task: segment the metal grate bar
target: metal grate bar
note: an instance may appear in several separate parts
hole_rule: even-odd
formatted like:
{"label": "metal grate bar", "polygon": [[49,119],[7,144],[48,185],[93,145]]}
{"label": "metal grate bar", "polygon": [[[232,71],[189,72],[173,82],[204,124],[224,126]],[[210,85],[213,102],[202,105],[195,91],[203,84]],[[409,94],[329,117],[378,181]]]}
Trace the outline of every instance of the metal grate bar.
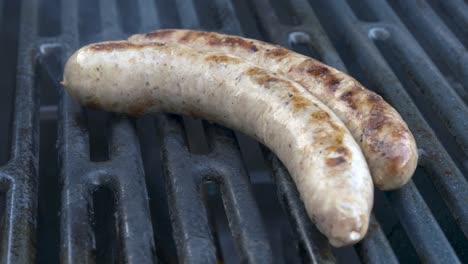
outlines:
{"label": "metal grate bar", "polygon": [[117,3],[118,0],[99,0],[100,7],[102,28],[105,29],[102,33],[102,39],[110,40],[111,39],[120,39],[125,38],[125,34],[123,32],[119,22],[120,17],[118,12]]}
{"label": "metal grate bar", "polygon": [[24,263],[35,262],[35,244],[36,230],[35,225],[36,213],[38,162],[38,97],[34,89],[34,72],[36,65],[34,51],[33,40],[37,33],[37,26],[34,22],[37,15],[34,11],[38,6],[35,1],[28,6],[22,2],[20,19],[30,22],[20,24],[20,35],[18,53],[18,70],[16,82],[15,105],[13,116],[11,153],[11,157],[8,163],[0,169],[0,191],[5,199],[1,214],[3,218],[1,229],[0,263]]}
{"label": "metal grate bar", "polygon": [[5,11],[3,11],[5,3],[5,1],[4,0],[0,0],[0,28],[4,27],[3,26],[3,12]]}
{"label": "metal grate bar", "polygon": [[[447,205],[457,223],[465,235],[465,237],[468,237],[468,209],[465,202],[468,198],[468,184],[459,170],[455,166],[454,162],[444,162],[445,155],[432,154],[421,158],[420,165],[426,169],[432,181],[438,190],[440,195]],[[423,148],[425,147],[429,147],[428,144],[421,144]],[[422,141],[428,138],[416,138]],[[436,148],[432,146],[434,150]],[[449,170],[444,170],[445,168]]]}
{"label": "metal grate bar", "polygon": [[[457,79],[466,87],[468,86],[468,74],[465,73],[468,71],[468,56],[466,56],[466,49],[458,39],[433,10],[429,4],[424,1],[417,2],[415,1],[390,1],[394,8],[397,9],[403,20],[408,22],[407,27],[412,28],[415,35],[418,39],[420,45],[424,47],[426,51],[431,55],[435,62],[441,61],[443,64],[438,67],[448,67],[452,73],[454,73]],[[396,22],[400,22],[397,16],[392,12],[386,12],[388,18]],[[451,13],[456,10],[465,10],[458,7],[451,10],[449,9]]]}
{"label": "metal grate bar", "polygon": [[[90,221],[91,215],[88,207],[90,197],[88,187],[80,183],[82,175],[87,175],[87,170],[82,169],[80,170],[67,170],[62,173],[62,182],[63,186],[61,212],[61,249],[60,258],[65,263],[93,263],[94,257],[93,252],[92,229]],[[82,165],[82,163],[70,155],[62,159],[64,168],[72,163],[66,160],[72,159],[75,163],[74,164]]]}
{"label": "metal grate bar", "polygon": [[365,239],[356,245],[357,252],[361,258],[363,263],[399,263],[388,241],[375,217],[372,214],[370,221],[368,230]]}
{"label": "metal grate bar", "polygon": [[241,261],[245,262],[254,263],[273,262],[270,246],[258,208],[253,195],[252,189],[243,164],[237,142],[232,132],[219,126],[213,125],[206,125],[205,127],[209,145],[211,146],[212,152],[206,156],[207,160],[206,165],[209,159],[212,163],[207,170],[208,175],[199,175],[205,178],[211,179],[220,184],[227,217],[233,234],[234,239],[240,252]]}
{"label": "metal grate bar", "polygon": [[115,190],[117,194],[119,222],[120,240],[122,244],[122,259],[127,263],[148,263],[152,262],[156,259],[156,255],[150,214],[147,202],[147,196],[142,162],[140,156],[140,151],[138,141],[133,126],[124,118],[116,118],[113,122],[111,146],[112,152],[112,164],[106,165],[105,169],[109,170],[115,178]]}
{"label": "metal grate bar", "polygon": [[468,23],[468,10],[466,1],[460,0],[453,0],[439,1],[429,0],[432,6],[446,22],[457,36],[462,43],[466,46],[468,45],[468,29],[465,27]]}
{"label": "metal grate bar", "polygon": [[179,12],[179,14],[184,14],[179,16],[179,17],[181,21],[180,22],[183,26],[185,28],[194,29],[198,27],[200,23],[198,15],[196,11],[195,6],[194,0],[176,0],[177,7]]}
{"label": "metal grate bar", "polygon": [[234,7],[232,2],[228,0],[215,0],[219,15],[222,17],[222,27],[216,31],[227,33],[225,34],[237,34],[241,31],[241,27],[239,21],[236,17]]}
{"label": "metal grate bar", "polygon": [[166,180],[169,208],[179,257],[179,261],[186,263],[216,263],[216,251],[209,227],[206,210],[199,196],[197,183],[193,176],[197,174],[198,165],[190,161],[186,146],[183,137],[183,130],[179,120],[173,117],[163,116],[159,123],[163,135],[162,152]]}
{"label": "metal grate bar", "polygon": [[[61,167],[61,178],[62,188],[60,225],[62,230],[60,234],[61,245],[60,252],[60,259],[65,263],[92,263],[93,259],[92,248],[93,248],[92,235],[92,229],[89,221],[91,215],[88,209],[89,198],[87,194],[87,188],[76,182],[76,176],[80,177],[87,174],[88,170],[84,169],[89,154],[88,135],[84,129],[75,129],[83,125],[84,121],[82,117],[81,107],[66,93],[62,91],[58,114],[59,126],[58,140],[59,158],[59,167]],[[66,18],[67,23],[62,23],[62,27],[65,39],[71,41],[68,42],[70,50],[64,50],[64,60],[78,47],[78,1],[69,1],[71,5],[62,5],[62,18]],[[75,170],[71,169],[76,166]]]}
{"label": "metal grate bar", "polygon": [[140,29],[141,32],[147,32],[159,27],[159,23],[160,19],[156,11],[155,1],[153,0],[138,0],[137,4],[139,9],[139,14],[141,18],[141,22]]}
{"label": "metal grate bar", "polygon": [[421,259],[428,259],[435,262],[437,260],[443,263],[460,263],[457,256],[450,245],[442,231],[418,192],[414,184],[411,182],[398,191],[389,192],[387,196],[405,229],[412,243]]}
{"label": "metal grate bar", "polygon": [[79,4],[80,0],[68,0],[66,4],[62,4],[61,17],[61,31],[62,33],[60,37],[60,45],[74,45],[64,50],[66,52],[65,57],[70,56],[72,52],[76,49],[78,44],[79,43],[78,28],[79,19],[78,14]]}
{"label": "metal grate bar", "polygon": [[[263,10],[260,12],[256,12],[256,16],[257,14],[261,20],[270,22],[274,23],[275,27],[263,26],[264,25],[269,25],[262,22],[261,28],[260,29],[262,32],[262,37],[270,41],[269,36],[277,36],[282,41],[276,44],[287,46],[287,35],[285,35],[285,31],[286,27],[282,24],[278,22],[279,18],[269,0],[257,0],[255,1],[251,1],[256,10]],[[273,34],[263,34],[266,29]]]}
{"label": "metal grate bar", "polygon": [[[278,23],[279,19],[274,9],[270,4],[269,0],[257,0],[252,2],[257,10],[262,10],[262,12],[258,12],[256,13],[262,21],[262,24],[260,30],[264,31],[268,31],[268,34],[262,34],[264,38],[268,41],[273,41],[269,37],[273,36],[277,37],[280,41],[274,43],[284,46],[288,46],[288,36],[286,28],[282,23]],[[274,25],[276,26],[267,26],[265,25]],[[272,24],[268,24],[268,22],[274,23]]]}
{"label": "metal grate bar", "polygon": [[[15,110],[13,121],[12,152],[12,159],[18,161],[25,162],[30,154],[36,155],[38,146],[36,129],[38,124],[37,112],[38,106],[37,94],[35,94],[33,75],[34,77],[35,64],[34,49],[33,40],[37,31],[37,26],[32,23],[28,25],[21,24],[20,33],[18,56],[20,59],[18,63],[18,69],[19,73],[17,79]],[[27,7],[25,3],[22,6],[21,21],[27,18],[31,20],[37,19],[37,14],[33,11],[23,12]],[[21,109],[28,109],[28,111],[18,111]],[[32,59],[34,63],[30,63]],[[28,131],[28,133],[23,132]]]}

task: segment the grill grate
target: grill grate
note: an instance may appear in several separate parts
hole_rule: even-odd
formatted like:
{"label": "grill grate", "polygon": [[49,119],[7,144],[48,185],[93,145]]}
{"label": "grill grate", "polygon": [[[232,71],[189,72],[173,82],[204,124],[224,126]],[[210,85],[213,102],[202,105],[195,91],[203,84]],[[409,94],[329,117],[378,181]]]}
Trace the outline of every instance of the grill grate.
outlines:
{"label": "grill grate", "polygon": [[[468,169],[468,121],[466,65],[468,65],[466,29],[459,26],[468,20],[468,8],[462,0],[432,1],[400,1],[370,0],[326,1],[286,0],[273,4],[268,0],[242,1],[220,0],[133,1],[109,0],[24,0],[20,1],[0,1],[0,22],[2,37],[7,36],[10,24],[18,28],[17,68],[11,59],[1,63],[5,77],[16,68],[16,83],[5,81],[0,83],[15,93],[14,100],[7,95],[5,101],[15,101],[12,122],[2,114],[0,121],[6,127],[11,127],[11,153],[7,163],[0,168],[1,263],[57,263],[127,262],[132,263],[170,262],[214,263],[220,258],[229,263],[218,239],[209,206],[210,189],[203,195],[203,185],[208,181],[218,186],[239,260],[252,263],[286,262],[289,258],[313,263],[349,261],[348,255],[363,263],[432,262],[455,263],[468,261],[468,205],[468,186],[466,177]],[[308,219],[293,183],[279,160],[267,150],[251,140],[218,126],[203,123],[209,152],[193,154],[189,149],[183,120],[179,116],[161,115],[146,117],[137,121],[121,116],[83,109],[58,86],[63,63],[80,45],[95,41],[126,38],[129,34],[163,27],[199,28],[261,39],[286,46],[350,73],[397,108],[412,129],[420,148],[420,163],[413,180],[401,190],[376,194],[376,205],[367,237],[353,248],[331,249]],[[272,237],[269,219],[260,205],[262,197],[258,197],[258,180],[276,188],[279,201],[289,221],[286,228],[293,238],[279,247]],[[258,161],[265,159],[271,168],[271,177],[258,177],[257,160],[249,168],[251,151]],[[54,128],[57,124],[57,152],[50,146]],[[6,39],[2,47],[14,49],[17,40]],[[39,159],[39,129],[41,129],[41,155]],[[16,15],[20,21],[9,20]]]}

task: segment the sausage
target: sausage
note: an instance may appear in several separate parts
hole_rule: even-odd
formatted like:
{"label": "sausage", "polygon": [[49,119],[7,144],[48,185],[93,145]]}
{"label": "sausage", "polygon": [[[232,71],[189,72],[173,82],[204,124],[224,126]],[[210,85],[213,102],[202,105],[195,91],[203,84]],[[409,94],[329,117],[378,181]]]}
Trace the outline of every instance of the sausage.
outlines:
{"label": "sausage", "polygon": [[412,177],[417,165],[418,155],[415,141],[406,124],[397,111],[393,108],[378,95],[365,88],[357,81],[351,77],[335,69],[306,56],[293,52],[282,47],[256,40],[209,32],[186,30],[169,30],[156,31],[130,37],[129,41],[142,43],[153,42],[182,44],[201,50],[223,52],[237,56],[259,66],[273,71],[304,86],[309,92],[328,106],[343,121],[359,144],[367,160],[375,185],[382,190],[390,190],[400,188]]}
{"label": "sausage", "polygon": [[355,243],[365,235],[373,202],[373,184],[364,156],[350,133],[338,117],[300,85],[269,71],[250,64],[239,58],[225,54],[199,51],[182,45],[153,43],[139,44],[122,41],[92,44],[79,49],[65,65],[63,85],[83,105],[104,110],[139,115],[156,112],[167,112],[200,117],[246,133],[264,144],[274,152],[284,164],[292,176],[309,215],[322,233],[326,235],[331,244],[338,247]]}

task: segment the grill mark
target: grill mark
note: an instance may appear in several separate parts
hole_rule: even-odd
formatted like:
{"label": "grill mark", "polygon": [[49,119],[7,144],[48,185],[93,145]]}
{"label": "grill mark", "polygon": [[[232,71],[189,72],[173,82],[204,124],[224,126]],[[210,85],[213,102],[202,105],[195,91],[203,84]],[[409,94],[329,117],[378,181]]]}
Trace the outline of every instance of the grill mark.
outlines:
{"label": "grill mark", "polygon": [[140,49],[146,47],[152,47],[150,46],[158,47],[165,46],[165,44],[159,43],[151,43],[139,44],[123,41],[111,41],[109,42],[105,42],[101,43],[93,44],[89,46],[88,47],[89,50],[98,51],[106,51],[119,50]]}
{"label": "grill mark", "polygon": [[205,32],[195,31],[187,31],[180,39],[180,41],[184,43],[189,41],[194,40],[200,36],[206,34]]}
{"label": "grill mark", "polygon": [[331,126],[333,133],[332,135],[328,134],[327,136],[323,137],[323,136],[316,139],[317,142],[326,141],[331,142],[329,147],[327,147],[326,151],[331,152],[335,152],[337,148],[339,148],[343,146],[344,131],[340,128],[335,125],[331,122],[327,123],[332,124]]}
{"label": "grill mark", "polygon": [[352,154],[347,148],[343,146],[343,142],[345,131],[338,125],[334,123],[330,115],[324,111],[320,110],[311,114],[309,121],[309,124],[315,124],[319,123],[323,127],[313,133],[314,142],[327,142],[328,147],[324,150],[329,153],[334,153],[338,154],[338,157],[332,158],[327,159],[326,164],[331,167],[334,167],[346,162],[347,160],[351,160]]}
{"label": "grill mark", "polygon": [[[409,132],[406,128],[399,123],[391,122],[391,113],[394,111],[389,104],[382,99],[382,97],[370,91],[366,91],[365,100],[363,103],[367,103],[366,102],[372,106],[368,119],[364,123],[364,136],[371,138],[377,134],[382,132],[383,127],[389,122],[393,126],[399,126],[391,128],[393,132],[397,131],[396,134],[392,133],[391,137],[395,136],[398,138],[406,138]],[[383,142],[376,142],[375,140],[369,143],[373,145],[383,144]]]}
{"label": "grill mark", "polygon": [[336,92],[336,91],[338,88],[341,82],[342,81],[335,78],[331,78],[326,81],[326,85],[329,89],[332,92]]}
{"label": "grill mark", "polygon": [[[406,146],[412,137],[408,129],[401,123],[392,121],[393,117],[392,114],[395,110],[378,95],[370,91],[365,91],[366,93],[362,103],[368,103],[372,108],[367,119],[363,123],[363,139],[369,150],[385,158],[385,166],[388,173],[398,174],[413,154],[411,150]],[[387,130],[392,132],[387,135]]]}
{"label": "grill mark", "polygon": [[310,121],[313,122],[320,120],[328,120],[330,119],[330,115],[327,112],[323,111],[315,111],[311,116],[311,117]]}
{"label": "grill mark", "polygon": [[325,65],[315,60],[311,59],[307,59],[302,62],[296,66],[290,68],[289,72],[296,72],[300,74],[307,74],[312,76],[316,79],[320,79],[324,85],[330,93],[335,93],[338,89],[341,83],[341,78],[337,78],[331,70]]}
{"label": "grill mark", "polygon": [[330,116],[327,112],[320,110],[311,114],[311,116],[309,120],[309,123],[325,122],[334,130],[338,132],[343,132],[343,129],[334,123]]}
{"label": "grill mark", "polygon": [[266,56],[272,57],[274,58],[283,57],[289,54],[289,51],[287,49],[280,47],[276,47],[278,48],[270,49],[272,50],[268,49],[267,50],[265,54],[266,54]]}
{"label": "grill mark", "polygon": [[343,147],[338,147],[336,150],[336,152],[345,156],[350,155],[351,155],[351,154],[347,148]]}
{"label": "grill mark", "polygon": [[330,167],[335,167],[340,165],[346,162],[346,159],[340,156],[339,157],[333,158],[327,158],[326,161],[326,165]]}
{"label": "grill mark", "polygon": [[352,154],[349,149],[343,146],[342,143],[343,137],[343,133],[340,133],[340,135],[337,139],[337,141],[334,146],[329,147],[326,149],[329,153],[338,154],[336,157],[326,159],[326,164],[331,167],[335,167],[343,164],[352,159]]}
{"label": "grill mark", "polygon": [[296,111],[299,110],[300,110],[308,106],[309,106],[309,100],[301,96],[296,96],[298,95],[291,97],[291,101]]}
{"label": "grill mark", "polygon": [[386,141],[388,140],[378,140],[382,137],[376,136],[383,132],[385,124],[387,123],[388,118],[382,109],[378,107],[374,107],[370,112],[369,118],[363,123],[363,139],[368,148],[375,153],[380,153],[380,156],[387,157],[392,154],[388,152],[393,146]]}
{"label": "grill mark", "polygon": [[144,37],[150,39],[158,38],[163,39],[168,37],[176,32],[175,30],[171,29],[166,29],[164,30],[160,30],[154,31],[144,34]]}
{"label": "grill mark", "polygon": [[259,48],[255,45],[253,40],[249,40],[241,37],[229,36],[210,32],[194,31],[187,31],[179,40],[180,42],[185,43],[195,40],[199,38],[203,38],[207,45],[212,46],[228,46],[234,48],[238,48],[250,51],[251,52],[257,52]]}
{"label": "grill mark", "polygon": [[247,74],[245,75],[251,76],[259,74],[265,72],[265,71],[260,68],[256,67],[250,67],[245,73]]}
{"label": "grill mark", "polygon": [[328,68],[319,65],[315,65],[306,70],[310,75],[317,76],[323,76],[329,72]]}
{"label": "grill mark", "polygon": [[[269,76],[266,75],[262,76],[256,77],[257,83],[266,87],[264,88],[270,89],[269,84],[273,83],[277,81],[277,78],[276,78]],[[290,97],[294,96],[292,95],[292,93]]]}
{"label": "grill mark", "polygon": [[[231,47],[237,47],[248,50],[252,52],[257,52],[258,50],[257,46],[252,42],[254,41],[248,41],[242,38],[238,37],[225,37],[221,38],[221,43],[226,44]],[[213,34],[209,36],[210,41],[212,39],[219,39],[219,36],[216,36]]]}
{"label": "grill mark", "polygon": [[377,131],[385,124],[388,119],[385,113],[382,109],[378,107],[374,107],[371,111],[370,117],[368,121],[367,126],[368,129],[373,131]]}
{"label": "grill mark", "polygon": [[343,93],[339,98],[341,100],[345,102],[348,106],[354,110],[357,110],[356,99],[354,98],[358,91],[358,87],[354,86],[351,89]]}
{"label": "grill mark", "polygon": [[289,90],[289,95],[288,99],[294,107],[294,111],[300,110],[310,105],[310,101],[306,98],[302,96],[297,88],[290,82],[275,76],[268,72],[260,68],[256,67],[251,67],[245,71],[246,75],[251,77],[255,82],[267,89],[271,89],[275,85],[281,85],[282,88],[285,87]]}
{"label": "grill mark", "polygon": [[[265,87],[269,89],[272,84],[277,83],[283,83],[283,84],[288,86],[292,86],[289,82],[274,76],[266,71],[261,69],[257,67],[252,67],[245,71],[246,75],[250,76],[260,85],[269,87]],[[291,92],[297,92],[297,88],[296,90]]]}
{"label": "grill mark", "polygon": [[205,61],[219,63],[229,63],[236,64],[240,62],[240,60],[234,57],[226,55],[220,54],[213,54],[215,55],[210,55],[205,58]]}

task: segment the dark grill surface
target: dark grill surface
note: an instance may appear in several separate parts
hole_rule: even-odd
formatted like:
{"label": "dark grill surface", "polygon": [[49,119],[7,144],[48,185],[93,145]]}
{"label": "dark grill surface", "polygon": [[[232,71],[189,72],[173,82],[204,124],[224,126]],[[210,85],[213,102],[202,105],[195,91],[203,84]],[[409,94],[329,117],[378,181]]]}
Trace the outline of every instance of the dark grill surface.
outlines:
{"label": "dark grill surface", "polygon": [[[1,88],[0,113],[0,253],[1,263],[150,263],[154,262],[223,263],[320,263],[325,262],[360,263],[468,263],[468,106],[468,6],[463,0],[391,0],[308,1],[304,0],[240,0],[135,0],[24,0],[20,1],[0,0],[0,84]],[[420,152],[420,163],[413,180],[400,191],[376,192],[374,213],[367,237],[355,247],[332,249],[308,219],[294,185],[284,167],[270,152],[242,134],[189,118],[169,115],[147,116],[139,120],[82,108],[63,91],[59,83],[64,62],[79,46],[96,41],[125,38],[130,34],[162,28],[199,28],[246,36],[283,45],[350,73],[366,86],[380,94],[397,109],[408,123],[417,140]]]}

